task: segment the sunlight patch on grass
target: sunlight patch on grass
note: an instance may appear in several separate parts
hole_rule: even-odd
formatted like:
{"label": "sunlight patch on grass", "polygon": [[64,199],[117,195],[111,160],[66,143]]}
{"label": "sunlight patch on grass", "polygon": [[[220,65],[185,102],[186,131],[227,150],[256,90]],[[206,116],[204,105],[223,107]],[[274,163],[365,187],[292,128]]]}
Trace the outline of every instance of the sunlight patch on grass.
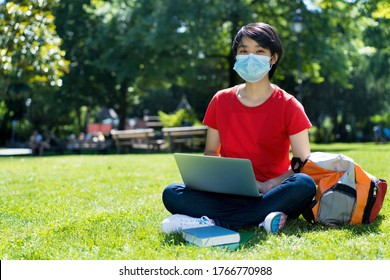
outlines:
{"label": "sunlight patch on grass", "polygon": [[[389,194],[386,198],[383,209],[375,222],[371,225],[348,226],[333,228],[309,224],[301,218],[288,221],[282,233],[276,235],[266,234],[264,230],[254,228],[248,229],[256,232],[255,236],[239,249],[234,251],[218,247],[206,248],[185,245],[182,237],[177,234],[165,235],[161,233],[160,222],[169,214],[162,204],[161,194],[166,185],[181,180],[172,154],[131,154],[127,155],[95,155],[36,157],[18,157],[0,158],[0,259],[110,259],[114,260],[127,259],[178,259],[182,260],[231,259],[243,260],[252,259],[286,260],[295,259],[327,259],[331,260],[344,259],[390,259],[390,249]],[[390,153],[387,145],[365,144],[333,144],[329,145],[313,145],[313,150],[346,154],[354,159],[366,170],[376,176],[386,179],[390,179]]]}

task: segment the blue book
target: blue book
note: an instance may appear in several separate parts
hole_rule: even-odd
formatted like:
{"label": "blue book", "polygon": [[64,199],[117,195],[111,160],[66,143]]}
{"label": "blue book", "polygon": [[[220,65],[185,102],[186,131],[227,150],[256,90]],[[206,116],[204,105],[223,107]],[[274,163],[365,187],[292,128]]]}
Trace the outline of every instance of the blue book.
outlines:
{"label": "blue book", "polygon": [[215,226],[209,226],[194,228],[182,229],[182,235],[185,240],[196,245],[201,246],[214,246],[227,244],[236,243],[240,242],[240,234],[237,232],[229,229],[214,225]]}

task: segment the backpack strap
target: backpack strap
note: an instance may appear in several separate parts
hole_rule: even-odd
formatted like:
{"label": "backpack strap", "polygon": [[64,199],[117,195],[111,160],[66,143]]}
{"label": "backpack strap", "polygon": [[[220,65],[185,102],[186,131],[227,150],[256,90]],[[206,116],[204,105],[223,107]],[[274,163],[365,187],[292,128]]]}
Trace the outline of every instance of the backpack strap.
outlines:
{"label": "backpack strap", "polygon": [[302,167],[303,167],[307,161],[307,159],[304,161],[300,160],[302,159],[298,157],[293,157],[291,161],[291,168],[294,173],[300,173],[301,166]]}
{"label": "backpack strap", "polygon": [[315,223],[315,219],[314,214],[312,210],[312,209],[317,203],[316,199],[315,201],[314,199],[309,206],[303,210],[302,215],[304,219],[308,222],[313,224]]}
{"label": "backpack strap", "polygon": [[[302,215],[307,222],[314,224],[315,222],[315,218],[312,209],[317,203],[318,202],[314,199],[302,212]],[[302,161],[301,158],[297,157],[293,157],[291,161],[291,168],[294,173],[299,173],[301,172],[301,168],[305,165],[308,160]]]}

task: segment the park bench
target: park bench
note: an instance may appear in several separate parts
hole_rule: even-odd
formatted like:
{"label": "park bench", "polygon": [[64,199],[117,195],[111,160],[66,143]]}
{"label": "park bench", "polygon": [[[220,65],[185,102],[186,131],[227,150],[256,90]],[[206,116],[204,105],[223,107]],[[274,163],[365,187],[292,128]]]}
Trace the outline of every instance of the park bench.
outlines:
{"label": "park bench", "polygon": [[207,126],[189,126],[185,127],[177,127],[163,128],[162,131],[164,138],[168,141],[171,152],[176,151],[181,151],[186,149],[193,150],[199,150],[203,149],[205,142],[206,142]]}
{"label": "park bench", "polygon": [[91,141],[76,141],[68,144],[67,146],[68,150],[69,150],[74,153],[80,154],[84,151],[98,152],[104,154],[110,149],[112,141],[109,138],[104,141],[95,142]]}
{"label": "park bench", "polygon": [[60,141],[56,144],[58,145],[51,145],[50,148],[45,148],[43,151],[44,155],[46,153],[53,153],[63,155],[66,149],[66,142],[62,141]]}
{"label": "park bench", "polygon": [[66,146],[68,150],[75,153],[80,154],[85,151],[104,153],[108,152],[112,146],[112,140],[110,137],[110,132],[112,128],[112,124],[89,123],[87,127],[87,134],[81,133],[78,139],[74,137],[70,137]]}
{"label": "park bench", "polygon": [[159,150],[164,141],[163,139],[157,139],[156,134],[153,128],[146,128],[144,129],[115,130],[111,130],[111,137],[115,142],[117,149],[118,153],[121,153],[125,149],[141,148],[145,149],[149,151],[152,149]]}
{"label": "park bench", "polygon": [[143,120],[145,123],[146,128],[151,128],[159,130],[161,130],[161,129],[163,126],[162,122],[160,120],[159,116],[153,116],[145,115],[143,118]]}

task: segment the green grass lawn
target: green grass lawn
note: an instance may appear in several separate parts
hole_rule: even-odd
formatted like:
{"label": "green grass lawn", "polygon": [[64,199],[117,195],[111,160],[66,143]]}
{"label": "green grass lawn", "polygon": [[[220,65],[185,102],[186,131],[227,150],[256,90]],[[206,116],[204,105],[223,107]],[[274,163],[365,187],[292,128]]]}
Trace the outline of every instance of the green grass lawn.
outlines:
{"label": "green grass lawn", "polygon": [[[14,260],[31,259],[87,260],[94,259],[117,260],[158,260],[187,259],[191,260],[228,259],[246,260],[251,259],[285,260],[292,259],[297,260],[354,259],[363,260],[390,259],[390,208],[388,195],[381,213],[372,225],[350,226],[331,228],[306,223],[303,219],[289,221],[280,235],[267,235],[263,230],[254,228],[255,236],[241,248],[235,251],[218,247],[206,248],[183,245],[183,239],[178,235],[162,235],[159,223],[169,215],[161,201],[161,192],[168,183],[181,181],[172,154],[136,154],[118,155],[75,155],[36,157],[0,157],[0,259],[10,259]],[[390,146],[371,144],[333,144],[329,145],[313,145],[311,150],[345,154],[351,157],[367,171],[378,177],[390,180]]]}

